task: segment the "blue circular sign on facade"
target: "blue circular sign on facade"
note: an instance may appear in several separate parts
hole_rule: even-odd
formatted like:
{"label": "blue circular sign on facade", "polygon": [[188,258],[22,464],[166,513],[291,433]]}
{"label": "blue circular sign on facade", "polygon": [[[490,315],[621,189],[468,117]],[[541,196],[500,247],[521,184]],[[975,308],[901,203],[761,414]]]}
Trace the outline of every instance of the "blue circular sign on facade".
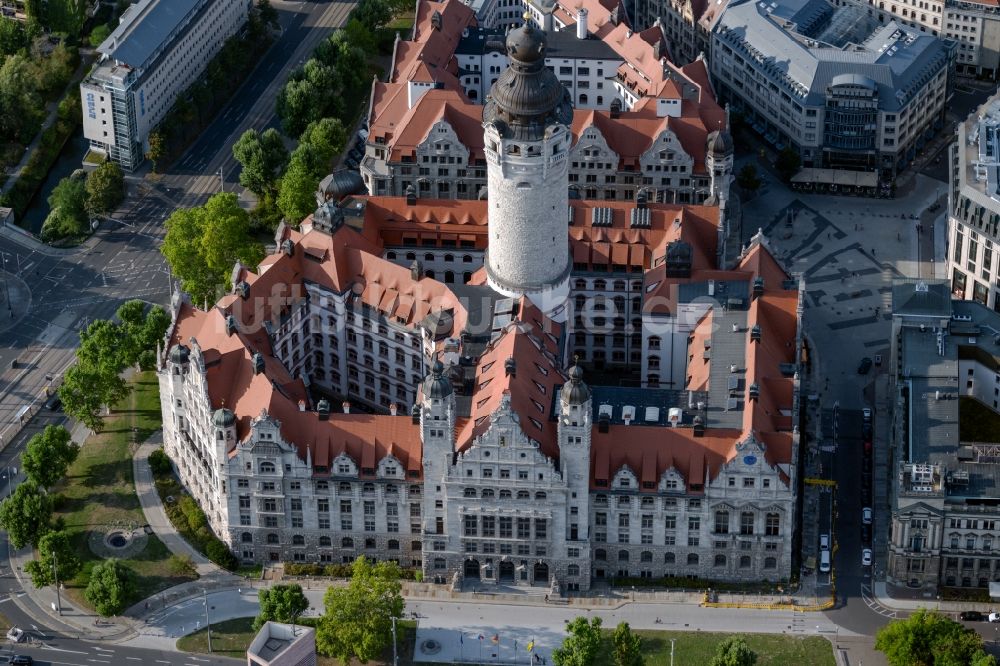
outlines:
{"label": "blue circular sign on facade", "polygon": [[753,455],[746,455],[743,460],[744,464],[749,466],[755,464],[757,460],[755,456]]}

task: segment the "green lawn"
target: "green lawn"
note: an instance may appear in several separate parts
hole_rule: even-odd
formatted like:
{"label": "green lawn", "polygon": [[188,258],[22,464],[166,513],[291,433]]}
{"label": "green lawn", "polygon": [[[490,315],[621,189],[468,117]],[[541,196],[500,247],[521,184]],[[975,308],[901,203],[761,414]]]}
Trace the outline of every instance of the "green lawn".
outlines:
{"label": "green lawn", "polygon": [[1000,415],[974,398],[960,395],[960,440],[964,442],[1000,442]]}
{"label": "green lawn", "polygon": [[[106,419],[103,432],[91,436],[81,449],[79,456],[68,472],[67,478],[54,489],[58,494],[54,519],[63,521],[84,564],[83,570],[73,579],[66,582],[67,592],[76,603],[89,607],[83,597],[90,570],[101,558],[92,551],[89,544],[91,531],[109,525],[129,524],[140,527],[146,524],[135,490],[132,465],[133,440],[142,441],[160,427],[161,420],[157,380],[153,372],[137,374],[132,383],[134,390]],[[170,552],[156,536],[151,534],[144,549],[133,558],[122,561],[135,575],[136,591],[129,605],[169,587],[196,577],[192,572],[173,574],[169,562]]]}
{"label": "green lawn", "polygon": [[[757,666],[786,666],[794,664],[813,666],[836,666],[832,645],[822,637],[800,637],[772,634],[746,634],[745,638],[748,644],[758,655]],[[646,666],[666,666],[670,664],[671,639],[675,639],[674,663],[678,665],[688,665],[707,664],[715,654],[716,646],[730,635],[725,633],[691,632],[637,631],[643,640],[642,647],[646,660]],[[609,629],[605,634],[603,649],[596,662],[600,664],[613,664],[610,637],[612,633]]]}

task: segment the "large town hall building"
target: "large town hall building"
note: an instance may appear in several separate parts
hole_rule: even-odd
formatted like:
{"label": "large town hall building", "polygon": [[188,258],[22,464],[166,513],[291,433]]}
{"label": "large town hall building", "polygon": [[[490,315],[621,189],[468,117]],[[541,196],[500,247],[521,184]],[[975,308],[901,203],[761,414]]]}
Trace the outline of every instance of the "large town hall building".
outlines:
{"label": "large town hall building", "polygon": [[[717,206],[569,197],[572,98],[545,61],[547,33],[526,25],[506,35],[507,67],[492,86],[481,116],[489,193],[483,199],[424,199],[411,189],[404,198],[334,194],[297,228],[279,227],[274,251],[255,267],[235,266],[232,292],[206,311],[175,295],[171,328],[159,364],[166,451],[217,533],[244,562],[346,562],[362,554],[420,568],[428,580],[545,586],[551,591],[587,590],[594,579],[691,575],[714,580],[781,581],[792,573],[797,504],[801,285],[782,270],[760,233],[744,248],[735,247]],[[724,128],[706,139],[720,178],[730,178],[733,144]]]}

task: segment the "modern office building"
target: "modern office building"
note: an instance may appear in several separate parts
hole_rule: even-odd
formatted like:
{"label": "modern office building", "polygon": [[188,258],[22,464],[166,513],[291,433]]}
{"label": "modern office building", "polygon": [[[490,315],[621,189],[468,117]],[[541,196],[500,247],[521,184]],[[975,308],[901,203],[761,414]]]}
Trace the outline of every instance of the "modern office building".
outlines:
{"label": "modern office building", "polygon": [[80,85],[84,135],[90,142],[92,151],[105,154],[127,171],[133,171],[144,161],[150,132],[172,107],[178,95],[195,82],[224,43],[244,26],[252,4],[251,0],[139,0],[122,14],[119,25],[97,49],[100,57],[90,74]]}
{"label": "modern office building", "polygon": [[1000,96],[994,96],[957,127],[956,140],[949,152],[950,184],[948,210],[948,248],[947,253],[952,295],[956,298],[973,300],[1000,312],[1000,256],[996,255],[1000,246],[1000,156]]}
{"label": "modern office building", "polygon": [[887,574],[888,582],[930,594],[940,593],[940,587],[985,588],[1000,580],[1000,451],[1000,442],[966,441],[961,435],[960,400],[977,401],[982,409],[1000,410],[1000,314],[975,302],[952,300],[947,281],[924,282],[912,280],[895,284],[892,293],[893,319],[892,358],[891,468],[891,503],[892,515]]}
{"label": "modern office building", "polygon": [[911,162],[917,152],[942,128],[950,89],[949,74],[953,65],[955,44],[892,21],[884,25],[856,6],[835,7],[824,0],[778,0],[769,4],[743,0],[730,3],[713,33],[711,71],[720,100],[731,103],[762,136],[777,147],[791,146],[800,154],[803,166],[877,172],[880,182],[889,183]]}
{"label": "modern office building", "polygon": [[[362,554],[422,569],[429,582],[542,585],[552,594],[589,589],[592,579],[689,575],[718,580],[781,581],[795,572],[799,438],[802,285],[782,269],[759,233],[730,261],[730,240],[716,206],[568,200],[570,95],[544,63],[545,33],[523,26],[506,37],[510,65],[492,89],[481,125],[487,150],[488,200],[357,197],[324,202],[297,230],[281,225],[273,252],[256,267],[235,266],[232,292],[206,311],[175,295],[170,329],[158,363],[165,448],[214,530],[245,562],[350,561]],[[615,378],[615,385],[584,381],[588,373]]]}

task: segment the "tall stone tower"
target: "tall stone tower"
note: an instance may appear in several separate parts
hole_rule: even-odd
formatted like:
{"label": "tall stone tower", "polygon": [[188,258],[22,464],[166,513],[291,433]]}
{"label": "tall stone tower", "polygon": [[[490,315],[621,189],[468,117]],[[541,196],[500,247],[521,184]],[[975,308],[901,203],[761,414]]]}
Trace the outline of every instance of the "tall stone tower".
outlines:
{"label": "tall stone tower", "polygon": [[495,290],[508,296],[526,295],[540,308],[557,321],[565,320],[571,264],[568,249],[568,156],[571,143],[572,104],[569,93],[545,63],[547,41],[545,33],[526,21],[523,26],[510,32],[505,45],[511,64],[492,86],[484,108],[484,142],[488,165],[488,197],[489,243],[486,260],[488,282]]}
{"label": "tall stone tower", "polygon": [[[422,403],[415,406],[414,417],[420,421],[423,452],[422,458],[424,481],[423,523],[425,535],[436,535],[436,539],[444,539],[445,529],[445,514],[443,509],[438,507],[437,501],[444,501],[444,480],[451,466],[454,453],[454,437],[456,405],[453,387],[440,360],[435,360],[430,373],[422,385]],[[432,551],[428,541],[427,552]],[[427,573],[428,558],[424,564]]]}

